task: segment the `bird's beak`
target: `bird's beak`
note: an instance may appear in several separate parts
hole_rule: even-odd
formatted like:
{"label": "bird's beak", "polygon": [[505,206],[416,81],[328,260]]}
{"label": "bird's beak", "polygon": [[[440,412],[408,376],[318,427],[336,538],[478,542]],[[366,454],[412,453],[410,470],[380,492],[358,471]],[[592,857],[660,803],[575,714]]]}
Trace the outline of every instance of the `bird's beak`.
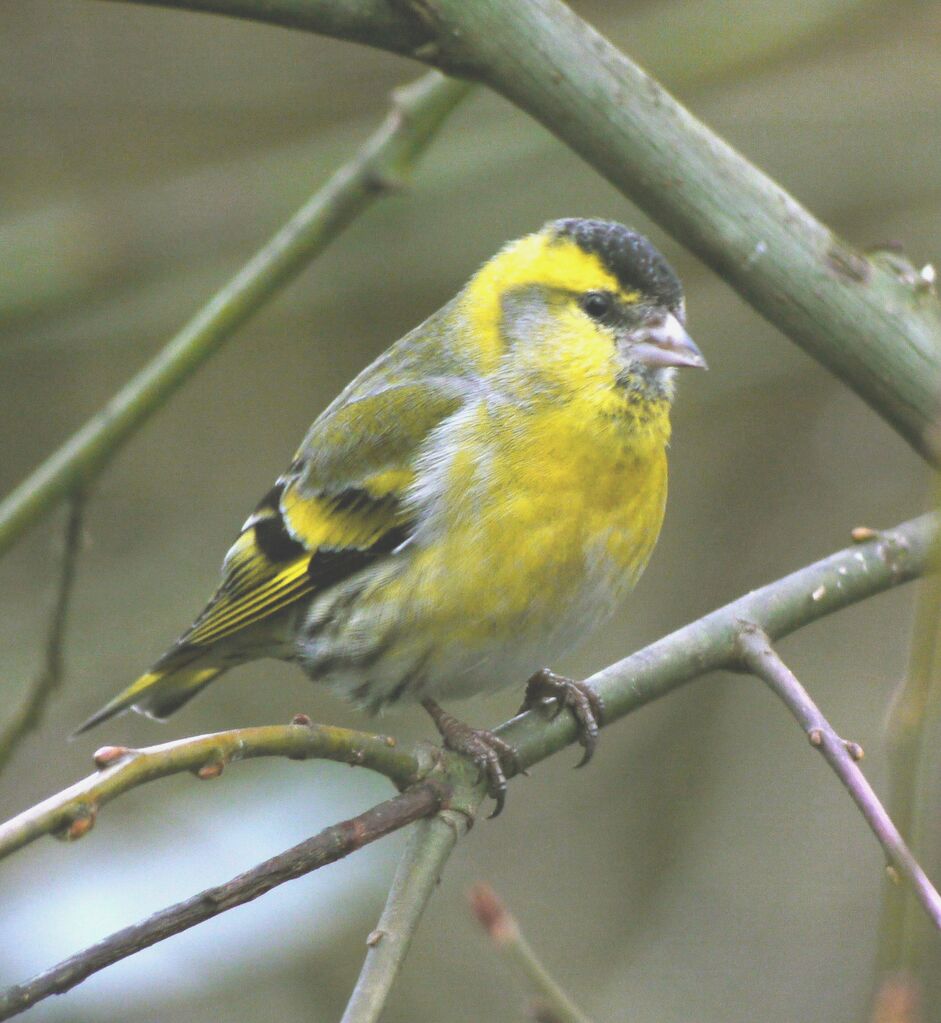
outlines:
{"label": "bird's beak", "polygon": [[632,355],[644,365],[655,367],[685,367],[707,369],[707,364],[702,354],[677,317],[670,312],[653,322],[645,325],[642,331],[638,331],[638,340],[632,347]]}

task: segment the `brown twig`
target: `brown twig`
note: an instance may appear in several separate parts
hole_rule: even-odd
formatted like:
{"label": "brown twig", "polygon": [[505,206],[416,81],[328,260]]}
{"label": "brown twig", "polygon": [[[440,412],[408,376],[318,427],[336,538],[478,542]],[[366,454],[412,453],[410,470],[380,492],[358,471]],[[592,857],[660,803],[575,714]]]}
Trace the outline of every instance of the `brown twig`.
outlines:
{"label": "brown twig", "polygon": [[796,677],[774,650],[766,633],[751,623],[741,622],[738,642],[742,663],[768,686],[782,700],[805,731],[812,746],[820,752],[846,787],[886,854],[892,867],[911,884],[917,898],[937,929],[941,930],[941,897],[916,860],[877,796],[858,766],[863,751],[857,744],[843,740],[833,729]]}
{"label": "brown twig", "polygon": [[20,742],[39,725],[51,696],[61,684],[63,676],[63,654],[65,633],[74,585],[78,554],[80,548],[84,506],[84,493],[79,490],[70,495],[64,535],[60,574],[55,598],[51,612],[43,666],[31,684],[25,699],[0,733],[0,773],[4,769]]}
{"label": "brown twig", "polygon": [[43,972],[24,984],[11,987],[0,995],[0,1020],[9,1019],[49,996],[67,991],[94,973],[168,937],[260,896],[278,885],[306,874],[346,856],[366,845],[437,811],[446,803],[451,790],[444,782],[429,779],[351,819],[329,827],[316,835],[222,884],[160,911],[137,924],[125,928]]}

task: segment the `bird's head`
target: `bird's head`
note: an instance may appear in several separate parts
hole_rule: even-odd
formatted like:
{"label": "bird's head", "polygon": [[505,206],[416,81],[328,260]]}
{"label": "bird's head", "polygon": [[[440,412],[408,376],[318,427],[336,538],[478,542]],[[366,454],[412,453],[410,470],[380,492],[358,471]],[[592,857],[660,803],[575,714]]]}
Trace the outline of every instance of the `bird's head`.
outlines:
{"label": "bird's head", "polygon": [[704,357],[686,331],[683,291],[679,279],[664,258],[645,237],[619,223],[584,219],[566,219],[549,222],[540,231],[509,244],[480,269],[465,291],[462,304],[486,361],[518,384],[562,394],[608,394],[613,390],[635,400],[668,401],[672,398],[674,369],[680,367],[706,368]]}

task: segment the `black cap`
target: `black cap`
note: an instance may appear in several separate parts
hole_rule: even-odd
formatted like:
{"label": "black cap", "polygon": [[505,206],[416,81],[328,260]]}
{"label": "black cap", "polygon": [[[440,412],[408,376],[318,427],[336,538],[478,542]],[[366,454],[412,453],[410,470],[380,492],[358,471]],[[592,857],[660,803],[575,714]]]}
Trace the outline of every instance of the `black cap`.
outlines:
{"label": "black cap", "polygon": [[644,236],[619,223],[592,219],[568,218],[554,221],[546,225],[559,238],[570,238],[585,251],[596,254],[625,290],[641,292],[671,310],[679,309],[683,299],[683,290],[678,277],[662,255]]}

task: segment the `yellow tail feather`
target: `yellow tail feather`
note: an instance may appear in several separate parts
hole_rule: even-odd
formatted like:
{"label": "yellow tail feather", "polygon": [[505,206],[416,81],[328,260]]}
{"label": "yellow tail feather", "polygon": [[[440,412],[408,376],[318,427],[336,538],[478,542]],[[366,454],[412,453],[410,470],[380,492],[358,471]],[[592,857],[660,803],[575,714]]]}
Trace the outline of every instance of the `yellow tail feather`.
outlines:
{"label": "yellow tail feather", "polygon": [[156,666],[133,683],[82,724],[72,735],[77,736],[132,707],[139,712],[160,720],[165,719],[226,669],[221,666],[208,664],[198,656],[179,667],[168,666],[163,668]]}

